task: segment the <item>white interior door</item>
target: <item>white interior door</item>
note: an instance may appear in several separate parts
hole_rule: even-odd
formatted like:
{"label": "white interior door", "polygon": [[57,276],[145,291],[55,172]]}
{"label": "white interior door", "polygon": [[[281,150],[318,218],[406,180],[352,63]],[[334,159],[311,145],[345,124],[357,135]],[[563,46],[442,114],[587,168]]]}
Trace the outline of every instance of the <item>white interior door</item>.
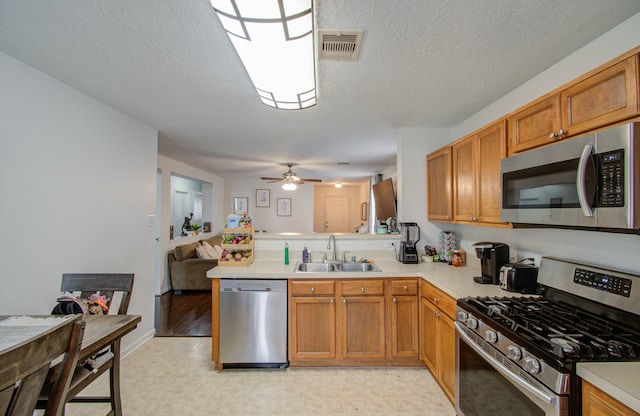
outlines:
{"label": "white interior door", "polygon": [[349,232],[349,197],[325,197],[325,232],[332,233]]}

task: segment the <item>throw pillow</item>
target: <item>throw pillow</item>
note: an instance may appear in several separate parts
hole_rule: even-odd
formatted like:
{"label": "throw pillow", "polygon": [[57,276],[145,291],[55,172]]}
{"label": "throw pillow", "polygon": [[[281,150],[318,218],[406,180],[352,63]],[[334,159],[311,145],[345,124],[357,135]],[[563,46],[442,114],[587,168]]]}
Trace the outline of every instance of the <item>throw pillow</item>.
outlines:
{"label": "throw pillow", "polygon": [[209,256],[209,258],[216,259],[220,257],[220,256],[216,251],[213,246],[211,246],[208,242],[204,241],[202,243],[202,247],[205,249]]}
{"label": "throw pillow", "polygon": [[198,258],[203,259],[209,259],[211,258],[205,248],[201,245],[197,245],[196,248],[196,254]]}

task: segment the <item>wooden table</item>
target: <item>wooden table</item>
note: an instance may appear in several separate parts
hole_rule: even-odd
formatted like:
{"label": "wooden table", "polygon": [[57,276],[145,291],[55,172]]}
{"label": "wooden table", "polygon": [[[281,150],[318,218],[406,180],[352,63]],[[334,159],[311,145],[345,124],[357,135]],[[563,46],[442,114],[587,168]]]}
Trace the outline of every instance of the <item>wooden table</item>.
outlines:
{"label": "wooden table", "polygon": [[[120,377],[121,341],[122,337],[136,328],[141,319],[140,315],[83,315],[82,318],[86,324],[78,362],[81,363],[109,347],[109,352],[96,360],[95,372],[84,368],[78,367],[75,372],[66,397],[65,402],[111,402],[111,410],[108,415],[121,416],[122,412],[120,392]],[[75,397],[87,386],[108,370],[110,371],[110,395],[102,397]],[[0,344],[0,351],[10,349],[10,342],[22,343],[33,337],[33,332],[44,328],[25,327],[5,328],[5,335],[11,333],[12,339],[9,343]],[[60,363],[49,370],[48,380],[55,380],[61,366]],[[46,408],[46,395],[38,401],[38,408]],[[50,316],[34,316],[29,318],[53,318]],[[0,321],[9,318],[8,316],[0,316]],[[46,322],[50,326],[56,324]]]}

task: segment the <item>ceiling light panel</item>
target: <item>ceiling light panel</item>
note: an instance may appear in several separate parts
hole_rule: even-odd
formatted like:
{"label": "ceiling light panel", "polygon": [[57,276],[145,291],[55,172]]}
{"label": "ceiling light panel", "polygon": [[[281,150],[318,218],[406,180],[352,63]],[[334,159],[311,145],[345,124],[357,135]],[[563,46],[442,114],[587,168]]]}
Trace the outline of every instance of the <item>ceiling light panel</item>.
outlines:
{"label": "ceiling light panel", "polygon": [[316,102],[315,68],[312,0],[211,0],[212,5],[245,67],[263,103],[272,107],[282,109],[301,109],[314,106]]}

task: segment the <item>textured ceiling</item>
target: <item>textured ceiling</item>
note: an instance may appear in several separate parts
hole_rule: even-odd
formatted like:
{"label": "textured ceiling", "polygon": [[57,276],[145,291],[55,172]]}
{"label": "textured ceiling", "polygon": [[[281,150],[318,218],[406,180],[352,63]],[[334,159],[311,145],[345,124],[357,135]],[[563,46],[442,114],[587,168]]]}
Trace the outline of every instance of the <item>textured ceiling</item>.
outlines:
{"label": "textured ceiling", "polygon": [[[293,169],[300,177],[344,180],[371,175],[395,163],[396,129],[405,126],[452,127],[639,11],[639,0],[480,0],[408,0],[393,2],[386,0],[315,0],[317,29],[364,30],[364,38],[358,62],[318,61],[317,66],[318,106],[300,111],[281,111],[261,104],[231,44],[207,0],[0,0],[0,50],[103,102],[159,130],[159,153],[223,176],[280,176],[286,169],[279,164],[290,162],[300,164]],[[349,166],[336,166],[336,162],[350,162]]]}

